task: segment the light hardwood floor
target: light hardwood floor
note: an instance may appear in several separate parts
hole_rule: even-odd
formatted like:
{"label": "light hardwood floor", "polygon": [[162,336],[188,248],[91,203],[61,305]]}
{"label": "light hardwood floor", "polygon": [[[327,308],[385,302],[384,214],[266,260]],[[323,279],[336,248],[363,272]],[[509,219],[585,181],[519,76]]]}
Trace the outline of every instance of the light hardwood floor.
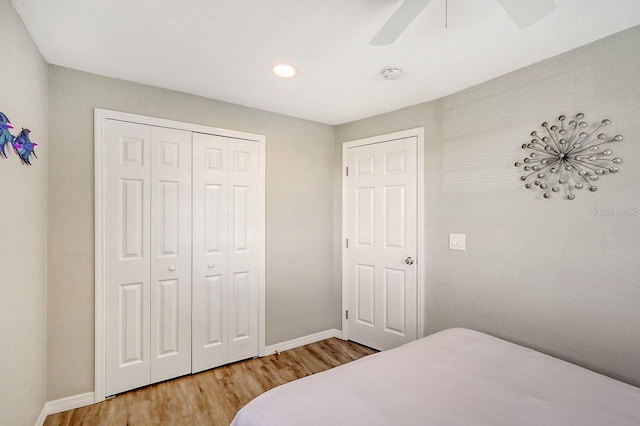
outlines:
{"label": "light hardwood floor", "polygon": [[238,410],[256,396],[278,385],[341,365],[376,352],[371,349],[354,343],[332,338],[275,355],[244,361],[153,385],[119,395],[100,403],[48,416],[44,426],[65,425],[229,425]]}

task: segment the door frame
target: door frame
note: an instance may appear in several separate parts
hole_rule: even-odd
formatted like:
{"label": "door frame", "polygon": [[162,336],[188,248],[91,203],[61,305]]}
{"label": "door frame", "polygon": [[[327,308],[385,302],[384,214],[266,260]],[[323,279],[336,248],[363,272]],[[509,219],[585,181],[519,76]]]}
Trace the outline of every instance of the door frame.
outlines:
{"label": "door frame", "polygon": [[103,213],[105,206],[105,180],[104,155],[106,147],[104,142],[105,130],[105,120],[110,119],[159,127],[163,127],[240,139],[256,141],[259,145],[260,159],[259,205],[259,218],[260,274],[258,278],[259,284],[259,356],[265,356],[266,352],[265,348],[266,314],[265,306],[266,280],[265,193],[266,169],[266,159],[265,155],[266,137],[262,135],[201,125],[158,118],[110,110],[94,108],[94,206],[95,292],[95,347],[94,402],[100,402],[105,400],[105,330],[106,324],[105,299],[105,255],[104,251],[105,233],[105,219]]}
{"label": "door frame", "polygon": [[348,277],[346,241],[348,237],[347,232],[347,181],[346,170],[348,158],[348,150],[355,147],[393,141],[411,137],[417,137],[417,251],[416,255],[417,265],[417,330],[417,338],[423,337],[424,331],[424,239],[424,127],[410,129],[366,138],[343,142],[342,147],[342,166],[341,170],[342,182],[342,210],[341,255],[342,263],[341,269],[342,285],[342,337],[345,341],[349,339],[348,321],[345,314],[348,307]]}

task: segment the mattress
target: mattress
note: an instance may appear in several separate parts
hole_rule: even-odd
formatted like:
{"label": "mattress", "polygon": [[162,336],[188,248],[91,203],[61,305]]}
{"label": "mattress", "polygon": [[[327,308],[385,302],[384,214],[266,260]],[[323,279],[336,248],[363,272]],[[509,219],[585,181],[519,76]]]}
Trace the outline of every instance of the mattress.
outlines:
{"label": "mattress", "polygon": [[439,425],[489,425],[636,426],[640,425],[640,389],[530,349],[472,330],[456,328],[443,331],[394,349],[368,356],[356,361],[275,388],[257,397],[239,411],[232,422],[232,426],[301,425]]}

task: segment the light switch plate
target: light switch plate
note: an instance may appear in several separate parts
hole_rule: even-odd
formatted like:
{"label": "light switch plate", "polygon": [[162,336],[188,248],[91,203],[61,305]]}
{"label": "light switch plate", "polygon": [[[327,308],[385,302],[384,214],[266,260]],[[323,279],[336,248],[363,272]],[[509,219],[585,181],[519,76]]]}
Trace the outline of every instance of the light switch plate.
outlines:
{"label": "light switch plate", "polygon": [[458,234],[450,233],[449,236],[449,248],[455,250],[466,250],[466,234]]}

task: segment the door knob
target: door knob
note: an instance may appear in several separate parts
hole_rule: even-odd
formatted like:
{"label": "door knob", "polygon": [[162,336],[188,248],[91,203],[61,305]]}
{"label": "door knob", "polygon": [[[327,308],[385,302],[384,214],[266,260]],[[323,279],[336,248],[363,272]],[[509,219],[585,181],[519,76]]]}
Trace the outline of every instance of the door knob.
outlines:
{"label": "door knob", "polygon": [[173,271],[172,272],[176,270],[176,266],[172,265],[168,267],[169,271]]}
{"label": "door knob", "polygon": [[208,265],[209,268],[213,268],[215,267],[215,263],[211,262],[209,262]]}
{"label": "door knob", "polygon": [[403,261],[408,265],[413,265],[414,263],[414,259],[413,261],[412,257],[408,257]]}

